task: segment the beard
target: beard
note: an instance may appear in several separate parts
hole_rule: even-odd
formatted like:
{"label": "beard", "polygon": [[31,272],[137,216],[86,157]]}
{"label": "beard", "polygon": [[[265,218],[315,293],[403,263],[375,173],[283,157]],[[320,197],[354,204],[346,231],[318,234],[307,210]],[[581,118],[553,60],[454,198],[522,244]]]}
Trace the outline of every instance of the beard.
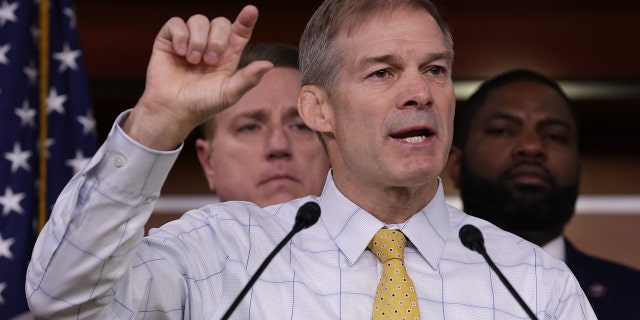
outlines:
{"label": "beard", "polygon": [[516,234],[539,245],[543,245],[561,234],[565,226],[573,215],[579,190],[579,180],[565,187],[559,186],[551,174],[548,174],[550,184],[549,188],[530,186],[519,186],[512,189],[507,187],[505,174],[501,175],[495,182],[481,178],[471,173],[464,159],[461,163],[460,182],[460,196],[466,213],[486,220],[505,230]]}

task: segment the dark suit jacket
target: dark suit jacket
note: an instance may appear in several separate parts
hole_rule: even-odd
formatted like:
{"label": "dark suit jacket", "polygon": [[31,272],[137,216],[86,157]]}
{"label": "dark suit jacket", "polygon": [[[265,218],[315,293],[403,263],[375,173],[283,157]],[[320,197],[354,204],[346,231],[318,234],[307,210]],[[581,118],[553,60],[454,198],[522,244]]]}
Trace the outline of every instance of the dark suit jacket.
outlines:
{"label": "dark suit jacket", "polygon": [[591,256],[577,250],[570,242],[565,239],[566,264],[573,272],[589,300],[599,320],[618,319],[640,320],[640,271],[623,265]]}

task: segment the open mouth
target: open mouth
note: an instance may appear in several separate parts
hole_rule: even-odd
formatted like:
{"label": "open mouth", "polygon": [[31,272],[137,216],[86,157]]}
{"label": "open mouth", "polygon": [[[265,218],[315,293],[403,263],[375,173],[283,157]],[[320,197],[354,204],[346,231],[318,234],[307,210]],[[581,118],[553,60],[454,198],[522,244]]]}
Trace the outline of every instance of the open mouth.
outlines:
{"label": "open mouth", "polygon": [[418,129],[405,131],[391,134],[390,136],[395,139],[403,140],[408,143],[419,143],[425,141],[429,137],[433,136],[434,132],[429,129],[426,128],[422,129]]}

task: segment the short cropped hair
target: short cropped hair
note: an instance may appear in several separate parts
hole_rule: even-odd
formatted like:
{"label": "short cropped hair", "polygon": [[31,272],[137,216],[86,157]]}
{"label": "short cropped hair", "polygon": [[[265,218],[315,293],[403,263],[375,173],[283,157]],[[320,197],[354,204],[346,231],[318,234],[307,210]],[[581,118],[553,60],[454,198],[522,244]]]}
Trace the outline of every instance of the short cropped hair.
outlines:
{"label": "short cropped hair", "polygon": [[[263,60],[270,61],[276,67],[288,67],[296,69],[299,69],[299,57],[298,50],[293,46],[287,44],[274,42],[250,42],[245,47],[241,55],[237,69],[240,69],[245,67],[253,61]],[[214,138],[216,127],[215,115],[213,118],[205,122],[199,126],[200,130],[199,130],[204,139],[211,140]]]}
{"label": "short cropped hair", "polygon": [[315,12],[307,24],[300,41],[300,68],[302,85],[317,85],[325,89],[330,96],[337,84],[340,70],[345,62],[340,48],[335,47],[335,39],[339,30],[343,27],[351,29],[365,22],[365,18],[373,13],[391,11],[404,5],[426,10],[434,18],[442,32],[446,47],[453,55],[453,41],[451,32],[439,13],[435,5],[430,0],[326,0]]}

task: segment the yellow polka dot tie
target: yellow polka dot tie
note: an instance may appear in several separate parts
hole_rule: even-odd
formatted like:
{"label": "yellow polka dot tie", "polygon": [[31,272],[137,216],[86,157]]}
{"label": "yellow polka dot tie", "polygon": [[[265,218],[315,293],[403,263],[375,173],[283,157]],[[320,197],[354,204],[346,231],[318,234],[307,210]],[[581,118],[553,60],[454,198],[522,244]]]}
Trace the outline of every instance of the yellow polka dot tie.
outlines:
{"label": "yellow polka dot tie", "polygon": [[376,234],[368,246],[374,253],[382,263],[383,269],[380,281],[378,285],[374,299],[374,307],[373,320],[390,319],[420,319],[417,296],[414,285],[407,273],[404,263],[404,251],[406,239],[403,233],[398,230],[386,229],[381,229]]}

